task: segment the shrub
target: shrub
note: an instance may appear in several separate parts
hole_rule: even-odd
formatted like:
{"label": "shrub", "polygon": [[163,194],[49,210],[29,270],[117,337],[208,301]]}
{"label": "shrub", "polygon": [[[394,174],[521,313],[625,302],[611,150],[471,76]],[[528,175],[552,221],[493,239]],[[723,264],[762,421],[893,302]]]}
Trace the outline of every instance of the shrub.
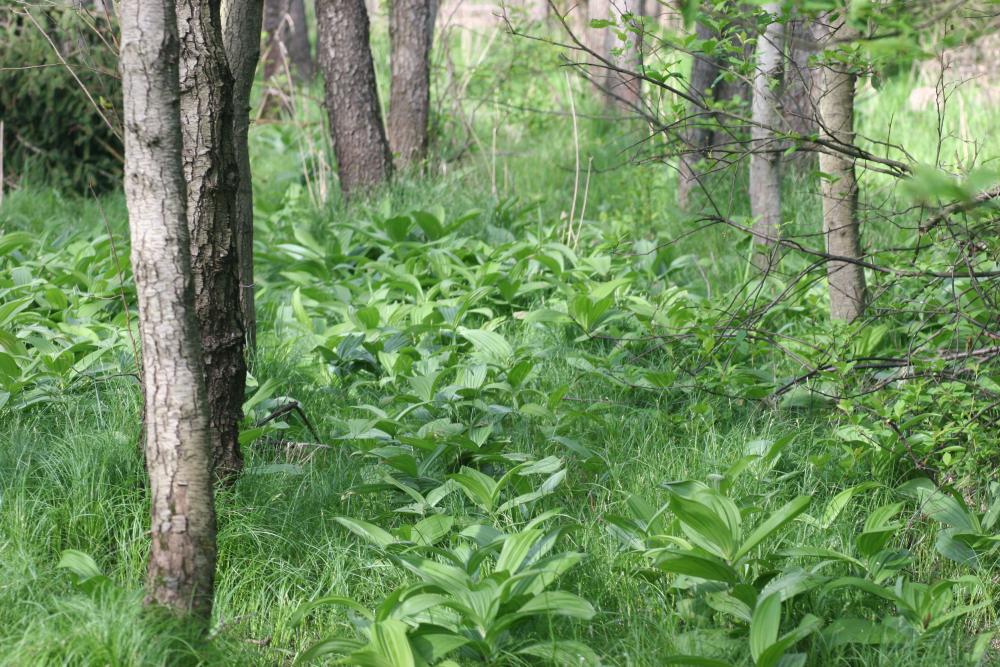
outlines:
{"label": "shrub", "polygon": [[107,191],[120,182],[123,152],[120,137],[120,81],[117,75],[117,45],[114,27],[106,17],[98,17],[70,9],[54,7],[42,11],[0,2],[0,91],[0,117],[5,127],[3,144],[5,179],[9,181],[38,183],[84,192],[92,185],[97,191]]}

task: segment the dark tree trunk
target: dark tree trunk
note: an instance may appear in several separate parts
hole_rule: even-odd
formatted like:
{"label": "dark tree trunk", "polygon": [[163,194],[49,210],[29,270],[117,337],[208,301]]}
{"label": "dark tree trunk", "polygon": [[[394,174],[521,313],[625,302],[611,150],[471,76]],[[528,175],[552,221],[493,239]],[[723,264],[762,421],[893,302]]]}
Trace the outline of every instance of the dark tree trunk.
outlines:
{"label": "dark tree trunk", "polygon": [[188,184],[187,214],[192,260],[196,310],[200,327],[211,428],[213,468],[218,478],[229,481],[243,468],[238,438],[245,390],[246,370],[244,355],[245,338],[241,320],[235,218],[239,171],[234,153],[233,130],[233,79],[228,66],[223,43],[219,0],[178,0],[177,5],[180,46],[180,107],[183,142],[184,174]]}
{"label": "dark tree trunk", "polygon": [[[788,46],[784,72],[781,101],[782,121],[787,130],[804,137],[815,134],[818,130],[814,88],[819,77],[815,67],[809,66],[809,59],[818,49],[811,22],[800,18],[788,22],[786,29]],[[812,151],[798,151],[784,158],[801,164],[800,171],[807,172],[816,167],[816,153]]]}
{"label": "dark tree trunk", "polygon": [[347,198],[358,191],[381,183],[388,179],[392,172],[391,158],[380,109],[373,62],[369,44],[369,22],[364,0],[317,0],[317,20],[319,31],[319,59],[325,82],[325,105],[328,113],[342,191]]}
{"label": "dark tree trunk", "polygon": [[253,196],[248,144],[250,117],[250,94],[260,54],[260,39],[262,19],[262,0],[227,3],[223,37],[227,56],[233,76],[233,130],[234,152],[239,176],[234,211],[234,221],[240,290],[240,305],[247,346],[252,351],[256,346],[256,316],[254,290],[253,240]]}
{"label": "dark tree trunk", "polygon": [[[683,152],[679,160],[678,203],[681,209],[687,208],[691,192],[698,183],[697,163],[707,157],[713,134],[712,118],[704,112],[704,107],[711,104],[714,95],[714,91],[720,72],[719,64],[715,59],[703,54],[696,54],[692,63],[688,89],[689,93],[696,101],[688,104],[688,117],[685,129],[682,134],[683,144],[681,148]],[[696,35],[699,40],[705,40],[717,37],[716,32],[708,25],[699,21],[696,25]]]}
{"label": "dark tree trunk", "polygon": [[147,576],[147,602],[167,606],[179,612],[196,614],[206,620],[211,617],[216,551],[215,519],[210,464],[209,416],[206,407],[203,364],[194,306],[190,248],[185,210],[186,200],[179,107],[178,40],[175,2],[171,0],[122,0],[120,5],[121,33],[120,67],[122,76],[125,142],[125,186],[131,241],[131,259],[135,278],[142,350],[146,464],[150,482],[151,542]]}
{"label": "dark tree trunk", "polygon": [[429,59],[433,33],[430,0],[392,0],[389,23],[391,46],[391,89],[388,122],[389,143],[397,168],[405,168],[421,162],[425,158],[428,141],[428,129],[430,98],[430,74]]}
{"label": "dark tree trunk", "polygon": [[264,11],[263,28],[267,35],[267,43],[264,56],[264,76],[266,80],[285,75],[286,65],[296,75],[304,80],[310,80],[316,74],[309,36],[304,0],[265,0]]}

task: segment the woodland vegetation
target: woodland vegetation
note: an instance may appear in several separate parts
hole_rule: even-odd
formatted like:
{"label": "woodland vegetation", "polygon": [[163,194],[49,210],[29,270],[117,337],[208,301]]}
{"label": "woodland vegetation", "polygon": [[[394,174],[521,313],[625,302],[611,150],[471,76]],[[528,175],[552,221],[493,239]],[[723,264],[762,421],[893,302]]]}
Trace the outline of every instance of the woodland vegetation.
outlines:
{"label": "woodland vegetation", "polygon": [[766,667],[995,664],[999,655],[1000,480],[1000,119],[995,68],[1000,11],[992,0],[786,0],[779,2],[628,0],[464,2],[425,0],[0,0],[0,665],[358,665],[372,667],[491,665]]}

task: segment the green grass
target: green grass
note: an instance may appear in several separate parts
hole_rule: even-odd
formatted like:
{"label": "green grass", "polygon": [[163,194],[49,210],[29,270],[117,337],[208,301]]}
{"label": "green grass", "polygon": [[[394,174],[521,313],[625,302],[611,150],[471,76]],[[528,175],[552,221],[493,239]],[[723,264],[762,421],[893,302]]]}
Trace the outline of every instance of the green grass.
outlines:
{"label": "green grass", "polygon": [[[475,125],[483,140],[498,126],[497,172],[491,154],[478,152],[432,176],[409,176],[365,201],[345,206],[333,195],[326,204],[312,200],[303,173],[302,145],[325,145],[318,108],[303,96],[299,127],[281,122],[256,128],[253,139],[260,244],[261,345],[251,371],[300,401],[331,447],[314,453],[294,474],[268,472],[267,464],[289,462],[284,453],[259,440],[246,448],[248,470],[233,488],[218,490],[219,559],[215,613],[209,634],[141,606],[148,524],[146,491],[139,438],[140,396],[131,377],[91,378],[71,383],[45,403],[0,414],[0,665],[283,665],[321,636],[355,634],[345,615],[336,609],[319,612],[298,628],[288,622],[298,607],[319,595],[337,593],[374,606],[405,578],[386,558],[332,521],[339,514],[392,524],[393,499],[389,494],[357,495],[348,491],[380,474],[342,435],[344,419],[358,415],[358,404],[383,404],[379,385],[342,378],[319,384],[309,347],[329,332],[317,324],[309,335],[290,322],[287,266],[272,255],[274,244],[295,242],[296,226],[307,225],[323,243],[386,214],[442,207],[447,220],[477,208],[481,211],[458,236],[499,247],[516,233],[550,234],[563,223],[573,192],[574,140],[568,118],[492,113]],[[564,540],[566,548],[586,553],[584,563],[564,577],[563,587],[589,600],[599,612],[591,624],[553,621],[562,636],[576,638],[596,649],[608,665],[655,667],[675,653],[711,652],[713,642],[725,643],[727,626],[678,603],[666,576],[645,578],[607,530],[606,515],[622,512],[629,493],[664,504],[666,480],[708,480],[737,461],[754,441],[793,437],[771,477],[741,476],[736,490],[771,510],[798,494],[810,495],[817,511],[842,488],[874,479],[881,489],[850,505],[828,532],[816,533],[794,523],[783,539],[788,544],[848,548],[871,509],[894,498],[892,490],[912,472],[903,465],[845,464],[830,436],[840,417],[834,411],[781,409],[696,389],[660,392],[639,390],[582,369],[571,358],[581,352],[609,356],[616,346],[510,320],[501,329],[510,341],[531,350],[537,365],[530,383],[543,395],[568,387],[553,420],[534,419],[515,413],[501,422],[509,451],[567,457],[570,475],[543,508],[560,508],[572,530]],[[675,211],[673,174],[666,166],[621,166],[627,148],[644,129],[582,119],[582,162],[593,158],[584,247],[610,247],[609,239],[679,239],[667,259],[692,258],[665,277],[634,286],[637,293],[654,294],[673,283],[710,302],[737,287],[746,277],[747,242],[735,232],[718,227],[688,237],[689,223]],[[49,250],[88,234],[106,236],[104,217],[120,241],[124,230],[122,197],[105,197],[101,206],[33,188],[11,194],[0,213],[0,231],[28,230]],[[996,614],[986,607],[926,641],[883,647],[810,645],[809,665],[960,665],[975,634],[995,626]],[[907,545],[915,557],[909,574],[921,582],[962,574],[935,555],[931,530],[915,513]],[[65,548],[88,552],[115,584],[94,598],[76,590],[68,573],[55,567]],[[904,115],[922,138],[934,124],[928,115],[898,109],[905,83],[859,105],[863,126],[878,128],[888,109]],[[793,224],[807,230],[818,223],[814,181],[790,178],[785,186]],[[505,85],[511,98],[548,105],[561,92],[553,77],[541,82],[522,72]],[[815,594],[797,603],[830,620],[854,610],[849,596]],[[301,291],[315,295],[343,290],[360,308],[369,294],[346,278],[338,285],[314,277]],[[555,434],[574,439],[599,454],[588,464],[550,437]],[[647,367],[661,371],[672,363],[671,351],[646,356]],[[489,90],[492,78],[487,67],[473,79],[472,92]],[[310,439],[301,425],[290,419],[291,439]],[[874,617],[891,612],[891,605],[876,603],[866,609]],[[979,136],[998,121],[995,113],[974,127]],[[737,187],[732,210],[746,211]],[[816,318],[824,304],[806,300]],[[461,500],[452,498],[456,511],[467,511]],[[987,593],[1000,592],[988,576]],[[129,371],[127,347],[120,364]],[[510,655],[503,664],[524,664]]]}

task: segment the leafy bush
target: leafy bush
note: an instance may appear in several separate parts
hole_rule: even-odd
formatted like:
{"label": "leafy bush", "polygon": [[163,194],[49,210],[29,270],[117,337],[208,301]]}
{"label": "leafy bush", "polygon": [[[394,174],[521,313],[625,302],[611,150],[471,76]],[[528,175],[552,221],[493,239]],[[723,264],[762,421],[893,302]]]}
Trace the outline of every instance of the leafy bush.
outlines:
{"label": "leafy bush", "polygon": [[85,15],[64,7],[46,7],[43,11],[34,6],[0,6],[0,91],[0,118],[5,126],[3,151],[6,178],[24,182],[40,183],[84,193],[92,186],[98,191],[108,191],[120,184],[123,157],[120,127],[120,82],[116,73],[117,61],[115,30],[104,18]]}

